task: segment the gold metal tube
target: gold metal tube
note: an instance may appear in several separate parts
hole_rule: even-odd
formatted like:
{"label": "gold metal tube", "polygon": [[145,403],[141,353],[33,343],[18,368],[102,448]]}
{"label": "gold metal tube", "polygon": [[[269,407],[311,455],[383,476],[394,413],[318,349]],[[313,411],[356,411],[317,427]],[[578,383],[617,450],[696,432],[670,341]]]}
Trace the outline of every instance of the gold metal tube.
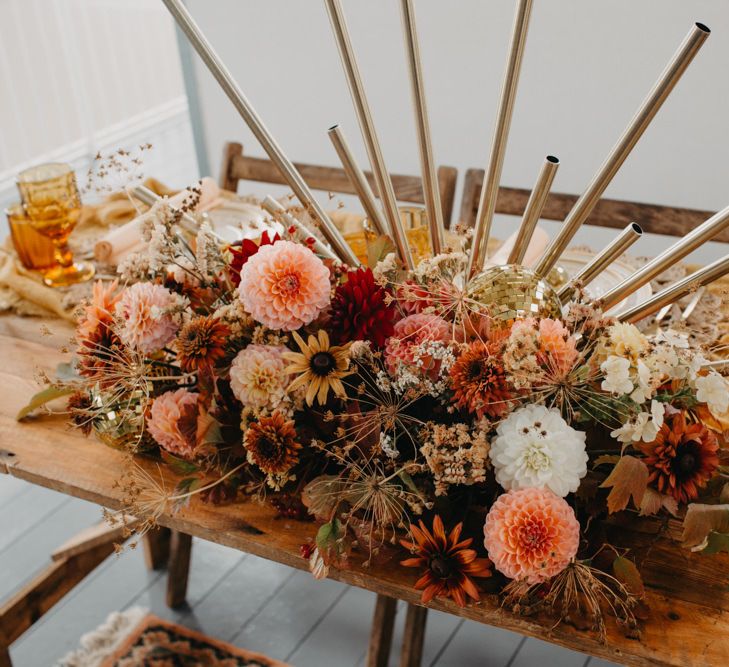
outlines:
{"label": "gold metal tube", "polygon": [[346,173],[360,200],[368,219],[372,222],[379,235],[388,235],[389,231],[376,200],[375,196],[364,173],[357,164],[346,139],[339,125],[335,125],[328,129],[328,134]]}
{"label": "gold metal tube", "polygon": [[[140,184],[130,187],[129,191],[132,195],[145,204],[151,207],[162,198],[145,186]],[[180,226],[189,233],[193,234],[197,234],[200,225],[197,220],[186,212],[182,212],[180,222]],[[213,231],[214,236],[218,237]],[[177,210],[174,206],[172,209]]]}
{"label": "gold metal tube", "polygon": [[535,229],[547,200],[551,187],[559,166],[559,159],[554,156],[548,155],[545,159],[538,176],[537,181],[529,197],[515,241],[507,261],[511,264],[522,264]]}
{"label": "gold metal tube", "polygon": [[498,195],[501,175],[525,44],[533,0],[518,0],[513,27],[510,47],[501,94],[488,168],[485,174],[481,192],[466,274],[467,278],[471,278],[482,269],[486,258],[486,252]]}
{"label": "gold metal tube", "polygon": [[729,255],[722,258],[674,283],[643,302],[629,309],[619,313],[617,317],[619,321],[632,323],[640,320],[666,305],[674,302],[691,292],[720,278],[729,273]]}
{"label": "gold metal tube", "polygon": [[315,239],[313,247],[315,253],[326,258],[337,260],[336,256],[332,250],[318,239],[312,231],[286,210],[282,204],[270,196],[266,196],[261,203],[262,208],[275,217],[279,218],[285,222],[288,226],[293,226],[299,231]]}
{"label": "gold metal tube", "polygon": [[445,245],[443,215],[427,111],[418,37],[417,33],[414,8],[412,0],[401,0],[401,8],[415,115],[421,162],[421,168],[425,205],[430,233],[431,247],[434,255],[441,254]]}
{"label": "gold metal tube", "polygon": [[703,365],[702,368],[711,370],[715,370],[720,373],[725,370],[729,367],[729,359],[723,359],[711,361]]}
{"label": "gold metal tube", "polygon": [[559,232],[542,256],[534,268],[538,275],[545,277],[555,265],[581,225],[586,221],[607,187],[646,129],[710,33],[709,27],[697,22],[692,28],[625,130],[596,174],[565,219]]}
{"label": "gold metal tube", "polygon": [[347,244],[339,231],[315,199],[311,191],[298,171],[279,146],[247,99],[227,68],[209,43],[181,0],[162,0],[177,23],[243,119],[275,165],[279,170],[294,193],[321,228],[322,232],[340,259],[353,266],[359,266],[360,262]]}
{"label": "gold metal tube", "polygon": [[642,229],[637,223],[632,222],[607,246],[600,252],[577,273],[558,291],[558,295],[563,302],[571,296],[578,284],[583,288],[589,284],[618,258],[642,236]]}
{"label": "gold metal tube", "polygon": [[664,271],[721,232],[729,226],[729,207],[726,207],[680,239],[622,282],[600,297],[599,302],[604,311],[611,308]]}
{"label": "gold metal tube", "polygon": [[391,179],[386,169],[384,161],[351,42],[340,0],[325,0],[335,38],[364,140],[380,200],[398,253],[407,268],[412,269],[414,265],[407,238],[399,215],[396,198]]}

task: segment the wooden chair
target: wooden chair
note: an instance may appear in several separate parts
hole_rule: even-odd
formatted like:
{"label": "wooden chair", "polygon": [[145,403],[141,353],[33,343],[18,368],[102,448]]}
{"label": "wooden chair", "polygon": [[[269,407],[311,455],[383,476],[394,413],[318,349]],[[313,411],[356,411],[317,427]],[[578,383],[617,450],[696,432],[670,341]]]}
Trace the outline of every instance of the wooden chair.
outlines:
{"label": "wooden chair", "polygon": [[[224,147],[219,182],[221,188],[235,192],[241,180],[279,184],[287,184],[271,160],[243,155],[243,146],[236,142],[227,142]],[[299,163],[294,163],[310,188],[340,194],[357,194],[342,168],[330,167]],[[450,225],[453,209],[458,169],[442,165],[437,172],[443,215],[446,226]],[[397,201],[419,204],[424,204],[424,199],[421,178],[417,176],[391,175]],[[375,187],[371,172],[365,172],[371,186]]]}
{"label": "wooden chair", "polygon": [[[681,237],[714,214],[710,211],[672,207],[611,199],[601,199],[585,224],[611,228],[622,229],[631,222],[637,222],[645,232]],[[459,222],[467,227],[475,224],[480,194],[484,176],[484,169],[467,169],[465,176]],[[522,216],[531,190],[504,187],[500,187],[496,207],[496,213],[517,216]],[[563,221],[577,200],[578,196],[551,192],[541,217],[550,220]],[[715,240],[729,243],[729,230],[725,230]]]}

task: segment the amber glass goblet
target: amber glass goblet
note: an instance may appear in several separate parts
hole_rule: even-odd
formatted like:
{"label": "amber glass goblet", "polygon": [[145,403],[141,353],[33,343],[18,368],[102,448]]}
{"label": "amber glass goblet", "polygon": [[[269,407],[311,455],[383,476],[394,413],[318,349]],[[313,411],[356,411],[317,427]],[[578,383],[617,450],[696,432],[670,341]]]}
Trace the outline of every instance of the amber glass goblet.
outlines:
{"label": "amber glass goblet", "polygon": [[54,244],[56,265],[44,271],[43,277],[45,284],[54,287],[63,286],[84,281],[94,276],[94,265],[83,262],[75,262],[68,246],[68,238],[78,222],[81,211],[81,203],[74,172],[69,165],[58,163],[50,163],[28,169],[20,173],[17,178],[17,184],[24,208],[32,226],[36,231],[50,239]]}

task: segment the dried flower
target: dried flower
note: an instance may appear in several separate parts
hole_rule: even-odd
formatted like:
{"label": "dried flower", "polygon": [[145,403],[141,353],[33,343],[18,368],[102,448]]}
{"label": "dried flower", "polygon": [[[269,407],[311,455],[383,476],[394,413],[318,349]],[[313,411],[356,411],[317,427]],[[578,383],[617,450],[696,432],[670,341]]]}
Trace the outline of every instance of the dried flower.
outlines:
{"label": "dried flower", "polygon": [[275,410],[270,417],[261,417],[259,421],[251,423],[245,433],[244,443],[249,463],[255,464],[265,473],[271,475],[285,475],[299,460],[299,451],[302,447],[297,438],[294,421],[288,420],[279,412]]}
{"label": "dried flower", "polygon": [[644,461],[649,469],[649,482],[654,484],[660,493],[670,495],[679,502],[686,503],[697,498],[700,488],[704,487],[719,466],[717,436],[701,423],[687,423],[686,413],[680,412],[664,422],[653,442],[637,445],[645,456]]}
{"label": "dried flower", "polygon": [[330,329],[337,334],[337,341],[369,340],[375,348],[383,347],[387,338],[392,335],[394,328],[395,308],[387,299],[388,292],[375,281],[371,268],[360,268],[347,273],[347,281],[337,287],[332,303],[330,322]]}
{"label": "dried flower", "polygon": [[713,416],[718,417],[726,413],[729,408],[729,390],[726,379],[718,373],[712,371],[708,375],[696,377],[695,384],[697,390],[696,397],[698,401],[706,403]]}
{"label": "dried flower", "polygon": [[501,359],[502,341],[494,340],[487,342],[476,340],[468,345],[459,356],[450,370],[451,383],[457,406],[475,414],[480,418],[484,416],[497,417],[508,411],[511,405],[512,394]]}
{"label": "dried flower", "polygon": [[548,488],[556,494],[563,497],[579,488],[580,480],[586,475],[588,458],[585,448],[586,434],[571,428],[556,409],[548,409],[542,405],[530,404],[511,413],[497,428],[497,436],[491,443],[490,457],[495,470],[497,482],[507,490],[529,487]]}
{"label": "dried flower", "polygon": [[118,333],[124,343],[148,354],[159,350],[174,338],[178,327],[171,310],[178,304],[177,297],[171,292],[162,286],[150,283],[135,283],[124,290],[119,301],[116,305],[116,313],[122,322]]}
{"label": "dried flower", "polygon": [[509,578],[535,583],[547,580],[561,572],[575,556],[579,545],[580,527],[572,509],[565,500],[546,489],[525,488],[509,491],[501,495],[490,509],[484,526],[485,546],[496,569]]}
{"label": "dried flower", "polygon": [[236,398],[246,406],[256,408],[270,407],[276,409],[285,396],[289,377],[285,370],[286,365],[283,356],[286,349],[282,346],[276,346],[252,344],[239,352],[231,364],[230,375],[231,387]]}
{"label": "dried flower", "polygon": [[461,607],[466,606],[467,596],[477,602],[480,598],[480,592],[472,578],[485,578],[491,576],[491,562],[484,558],[477,558],[476,550],[468,548],[472,543],[472,538],[461,540],[462,522],[455,526],[447,536],[440,516],[436,515],[433,521],[433,528],[431,533],[421,519],[419,526],[411,525],[411,541],[401,540],[401,545],[416,555],[401,562],[402,566],[420,568],[426,570],[415,584],[415,589],[423,591],[421,600],[425,605],[435,597],[449,597]]}
{"label": "dried flower", "polygon": [[293,336],[301,352],[285,352],[283,357],[292,363],[286,368],[286,372],[297,376],[288,387],[289,393],[300,387],[306,387],[306,404],[311,406],[315,398],[320,405],[326,404],[330,388],[340,399],[347,396],[341,379],[351,374],[349,370],[349,344],[342,346],[330,346],[328,334],[323,330],[319,330],[317,337],[313,336],[308,336],[308,344],[294,331]]}
{"label": "dried flower", "polygon": [[189,372],[206,368],[210,369],[225,356],[227,339],[229,334],[229,328],[219,320],[211,316],[199,316],[192,319],[182,327],[175,342],[178,360],[182,369]]}
{"label": "dried flower", "polygon": [[168,452],[186,459],[192,459],[198,452],[197,428],[198,408],[198,394],[184,389],[163,393],[153,401],[148,422],[147,428],[157,443]]}
{"label": "dried flower", "polygon": [[294,330],[313,321],[330,302],[330,292],[329,271],[321,260],[311,250],[300,244],[285,240],[261,248],[243,266],[239,288],[239,297],[248,312],[259,322],[272,329]]}

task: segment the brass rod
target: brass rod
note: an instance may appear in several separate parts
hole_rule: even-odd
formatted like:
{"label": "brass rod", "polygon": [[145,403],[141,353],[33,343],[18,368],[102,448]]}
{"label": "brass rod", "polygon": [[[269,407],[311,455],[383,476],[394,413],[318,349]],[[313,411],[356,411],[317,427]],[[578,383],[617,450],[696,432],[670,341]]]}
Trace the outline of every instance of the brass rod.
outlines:
{"label": "brass rod", "polygon": [[559,232],[535,266],[535,272],[542,277],[547,275],[554,266],[582,224],[586,221],[611,181],[628,156],[699,50],[710,34],[709,28],[700,23],[696,23],[686,37],[625,130],[592,180],[566,217]]}
{"label": "brass rod", "polygon": [[541,168],[535,185],[529,197],[515,241],[507,261],[511,264],[522,264],[535,229],[547,200],[551,187],[559,166],[559,159],[548,154]]}
{"label": "brass rod", "polygon": [[353,266],[359,266],[359,261],[336,227],[315,199],[311,191],[294,165],[286,156],[245,96],[233,77],[193,19],[181,0],[162,0],[177,23],[232,103],[297,197],[321,228],[322,232],[340,259]]}
{"label": "brass rod", "polygon": [[420,155],[424,199],[430,233],[431,247],[434,255],[440,254],[445,247],[444,230],[444,223],[435,161],[428,118],[418,36],[416,27],[415,12],[412,0],[401,0],[402,19],[408,60]]}
{"label": "brass rod", "polygon": [[391,179],[387,171],[365,93],[364,88],[354,53],[340,0],[325,0],[335,38],[364,140],[380,200],[398,253],[406,268],[413,269],[414,265],[406,234],[399,215],[396,198]]}
{"label": "brass rod", "polygon": [[262,208],[275,217],[280,217],[287,225],[295,227],[298,231],[314,239],[313,249],[315,253],[328,259],[337,260],[336,256],[330,248],[319,240],[315,234],[304,224],[286,210],[282,204],[271,196],[266,196],[261,203]]}
{"label": "brass rod", "polygon": [[376,200],[375,196],[364,173],[357,164],[346,139],[339,125],[335,125],[328,129],[328,134],[344,168],[346,174],[357,194],[368,218],[372,223],[379,235],[388,235],[389,231]]}
{"label": "brass rod", "polygon": [[562,301],[568,300],[578,285],[583,288],[589,284],[601,273],[606,269],[642,236],[642,229],[637,223],[633,222],[626,226],[620,234],[577,273],[558,291],[558,295]]}
{"label": "brass rod", "polygon": [[482,269],[485,262],[488,243],[499,190],[500,181],[523,55],[533,0],[518,0],[515,15],[509,52],[500,99],[488,168],[485,174],[480,196],[475,226],[466,274],[467,278],[471,278]]}
{"label": "brass rod", "polygon": [[687,276],[667,287],[643,302],[625,311],[618,313],[617,319],[622,322],[636,322],[651,314],[666,305],[674,302],[691,292],[720,278],[729,273],[729,255],[717,260],[705,267]]}
{"label": "brass rod", "polygon": [[[132,195],[145,204],[151,207],[157,202],[161,201],[162,198],[144,185],[139,184],[128,188]],[[199,231],[200,223],[187,212],[181,212],[180,226],[189,233],[195,234]],[[170,208],[176,212],[180,212],[178,208],[170,204]],[[212,235],[221,240],[215,232],[211,230]]]}
{"label": "brass rod", "polygon": [[677,262],[721,232],[729,226],[729,207],[727,207],[704,222],[623,281],[599,298],[599,302],[604,311],[614,306]]}

